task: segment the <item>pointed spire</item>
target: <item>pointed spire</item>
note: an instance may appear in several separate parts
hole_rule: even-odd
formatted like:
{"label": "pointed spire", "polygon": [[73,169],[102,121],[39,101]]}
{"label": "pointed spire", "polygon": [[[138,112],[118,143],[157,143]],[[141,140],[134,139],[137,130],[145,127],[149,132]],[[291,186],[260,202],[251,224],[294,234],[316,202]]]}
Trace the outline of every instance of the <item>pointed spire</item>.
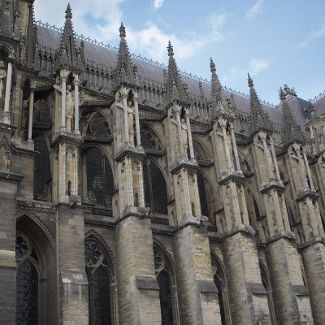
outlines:
{"label": "pointed spire", "polygon": [[305,138],[302,131],[300,127],[296,121],[286,100],[286,96],[285,93],[282,88],[280,88],[279,95],[280,95],[281,103],[282,115],[283,123],[282,142],[285,147],[287,147],[294,143],[306,144],[305,143]]}
{"label": "pointed spire", "polygon": [[251,117],[250,115],[251,121],[251,134],[253,135],[257,133],[262,130],[271,134],[273,130],[271,122],[267,114],[264,110],[255,90],[254,85],[253,79],[251,77],[249,73],[248,75],[248,85],[250,89],[250,109]]}
{"label": "pointed spire", "polygon": [[79,50],[76,45],[75,36],[73,28],[72,19],[72,12],[71,7],[69,2],[67,8],[65,12],[65,24],[64,26],[59,49],[57,53],[57,57],[56,60],[57,64],[57,68],[61,69],[64,68],[72,70],[77,70],[81,68],[83,64],[82,58],[78,56]]}
{"label": "pointed spire", "polygon": [[123,22],[121,22],[121,25],[119,29],[120,37],[121,38],[125,38],[126,36],[126,30],[124,24],[123,26]]}
{"label": "pointed spire", "polygon": [[211,96],[213,100],[213,101],[217,101],[221,100],[222,96],[223,96],[222,91],[222,86],[217,75],[216,70],[215,64],[212,58],[210,58],[210,63],[211,79]]}
{"label": "pointed spire", "polygon": [[221,116],[224,118],[233,119],[233,115],[230,111],[230,107],[224,94],[222,86],[217,74],[215,64],[212,58],[210,58],[211,83],[211,87],[212,109],[212,117],[217,117]]}
{"label": "pointed spire", "polygon": [[32,66],[34,61],[36,49],[36,41],[37,37],[36,32],[36,28],[34,18],[34,7],[33,3],[32,3],[29,9],[28,22],[26,40],[26,62],[28,66]]}
{"label": "pointed spire", "polygon": [[68,3],[67,8],[65,12],[66,16],[65,17],[67,21],[68,19],[71,20],[72,18],[72,12],[71,8],[70,3]]}
{"label": "pointed spire", "polygon": [[180,76],[174,56],[173,46],[172,46],[170,40],[167,47],[169,59],[167,72],[166,91],[166,102],[167,106],[176,101],[177,101],[186,106],[188,105],[188,97],[186,87],[182,82],[181,76]]}
{"label": "pointed spire", "polygon": [[125,27],[122,22],[119,29],[120,41],[117,62],[116,67],[113,74],[114,76],[114,84],[113,88],[115,92],[122,85],[127,85],[130,87],[138,87],[137,78],[137,68],[133,65],[131,57],[126,39],[126,31]]}

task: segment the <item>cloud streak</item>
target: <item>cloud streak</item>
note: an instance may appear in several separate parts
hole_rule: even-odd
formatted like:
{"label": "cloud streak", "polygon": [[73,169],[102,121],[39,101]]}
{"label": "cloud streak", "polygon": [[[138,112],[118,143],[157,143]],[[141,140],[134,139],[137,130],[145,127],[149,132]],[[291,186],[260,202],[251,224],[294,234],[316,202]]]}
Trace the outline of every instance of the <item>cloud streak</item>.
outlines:
{"label": "cloud streak", "polygon": [[155,10],[157,10],[163,6],[164,0],[154,0],[154,6]]}
{"label": "cloud streak", "polygon": [[253,58],[248,63],[247,68],[243,68],[236,66],[230,68],[228,72],[224,75],[222,79],[223,83],[230,83],[247,77],[247,72],[248,72],[253,76],[255,76],[266,70],[270,67],[270,63],[266,60],[265,59],[261,59]]}
{"label": "cloud streak", "polygon": [[246,18],[248,21],[253,19],[258,15],[262,13],[264,8],[264,0],[257,0],[255,4],[249,8],[246,14]]}
{"label": "cloud streak", "polygon": [[297,44],[296,48],[300,49],[303,48],[307,47],[310,43],[316,40],[325,36],[325,23],[323,23],[321,27],[317,30],[313,31],[308,37],[299,43]]}

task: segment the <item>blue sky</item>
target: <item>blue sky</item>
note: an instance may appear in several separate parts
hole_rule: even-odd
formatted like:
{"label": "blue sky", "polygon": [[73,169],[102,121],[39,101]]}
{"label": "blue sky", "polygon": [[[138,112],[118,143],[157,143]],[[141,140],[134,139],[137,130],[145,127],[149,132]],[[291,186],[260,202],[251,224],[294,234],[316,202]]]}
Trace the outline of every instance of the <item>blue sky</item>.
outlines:
{"label": "blue sky", "polygon": [[[254,79],[257,91],[261,99],[278,104],[278,88],[285,83],[295,88],[298,95],[306,99],[313,98],[325,89],[325,0],[203,0],[199,1],[189,0],[71,0],[75,30],[78,34],[82,34],[113,45],[118,45],[118,28],[122,20],[127,28],[127,40],[132,51],[162,63],[167,63],[167,41],[171,39],[179,68],[210,80],[209,57],[213,57],[220,78],[225,86],[247,93],[247,72],[250,72]],[[66,0],[35,0],[36,19],[61,27],[64,22],[64,11],[67,4]]]}

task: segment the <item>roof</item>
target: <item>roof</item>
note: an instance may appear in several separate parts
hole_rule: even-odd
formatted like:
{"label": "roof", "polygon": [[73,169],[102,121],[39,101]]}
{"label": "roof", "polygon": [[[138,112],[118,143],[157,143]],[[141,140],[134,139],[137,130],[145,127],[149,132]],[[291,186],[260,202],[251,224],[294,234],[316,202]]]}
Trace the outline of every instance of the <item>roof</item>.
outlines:
{"label": "roof", "polygon": [[[111,46],[106,46],[103,44],[95,42],[83,37],[84,43],[84,49],[86,61],[105,66],[111,70],[115,68],[117,60],[118,49]],[[162,84],[164,81],[164,72],[165,66],[132,54],[132,61],[137,66],[139,75],[143,78]],[[61,29],[45,24],[39,23],[37,26],[37,35],[38,45],[43,48],[50,49],[55,52],[59,47],[61,38]],[[181,73],[182,81],[187,84],[188,93],[199,98],[200,94],[199,82],[201,82],[203,92],[206,98],[210,100],[211,88],[211,84],[207,80],[201,79],[186,73]],[[225,94],[230,97],[231,95],[234,100],[236,108],[240,111],[246,113],[250,113],[250,100],[248,96],[232,90],[225,88]],[[297,115],[297,120],[300,125],[304,125],[306,121],[306,117],[303,112],[304,108],[308,106],[308,102],[298,97],[294,96],[289,101],[289,107],[293,110],[293,114]],[[282,126],[282,113],[278,106],[272,107],[263,102],[263,107],[269,116],[272,122]],[[314,104],[316,115],[325,114],[325,97],[323,97]],[[81,37],[77,36],[76,44],[80,45]]]}

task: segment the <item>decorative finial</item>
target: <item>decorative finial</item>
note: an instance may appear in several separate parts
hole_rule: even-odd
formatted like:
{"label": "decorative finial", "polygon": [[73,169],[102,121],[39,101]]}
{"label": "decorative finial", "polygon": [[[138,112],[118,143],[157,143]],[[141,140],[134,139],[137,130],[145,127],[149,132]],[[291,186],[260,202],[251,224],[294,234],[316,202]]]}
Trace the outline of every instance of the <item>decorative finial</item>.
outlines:
{"label": "decorative finial", "polygon": [[248,74],[248,86],[250,87],[254,87],[253,79],[251,77],[249,73]]}
{"label": "decorative finial", "polygon": [[210,58],[210,70],[212,73],[216,72],[216,69],[215,64],[211,56]]}
{"label": "decorative finial", "polygon": [[65,12],[66,16],[64,17],[67,19],[72,19],[72,12],[71,8],[70,3],[68,3],[67,8]]}
{"label": "decorative finial", "polygon": [[168,52],[168,56],[174,56],[173,47],[171,44],[170,40],[168,43],[168,48],[167,46]]}
{"label": "decorative finial", "polygon": [[285,99],[285,94],[282,88],[283,87],[280,87],[279,92],[279,97],[281,101],[284,101]]}
{"label": "decorative finial", "polygon": [[126,36],[126,31],[122,21],[121,24],[121,25],[119,29],[120,34],[120,38],[125,38]]}

